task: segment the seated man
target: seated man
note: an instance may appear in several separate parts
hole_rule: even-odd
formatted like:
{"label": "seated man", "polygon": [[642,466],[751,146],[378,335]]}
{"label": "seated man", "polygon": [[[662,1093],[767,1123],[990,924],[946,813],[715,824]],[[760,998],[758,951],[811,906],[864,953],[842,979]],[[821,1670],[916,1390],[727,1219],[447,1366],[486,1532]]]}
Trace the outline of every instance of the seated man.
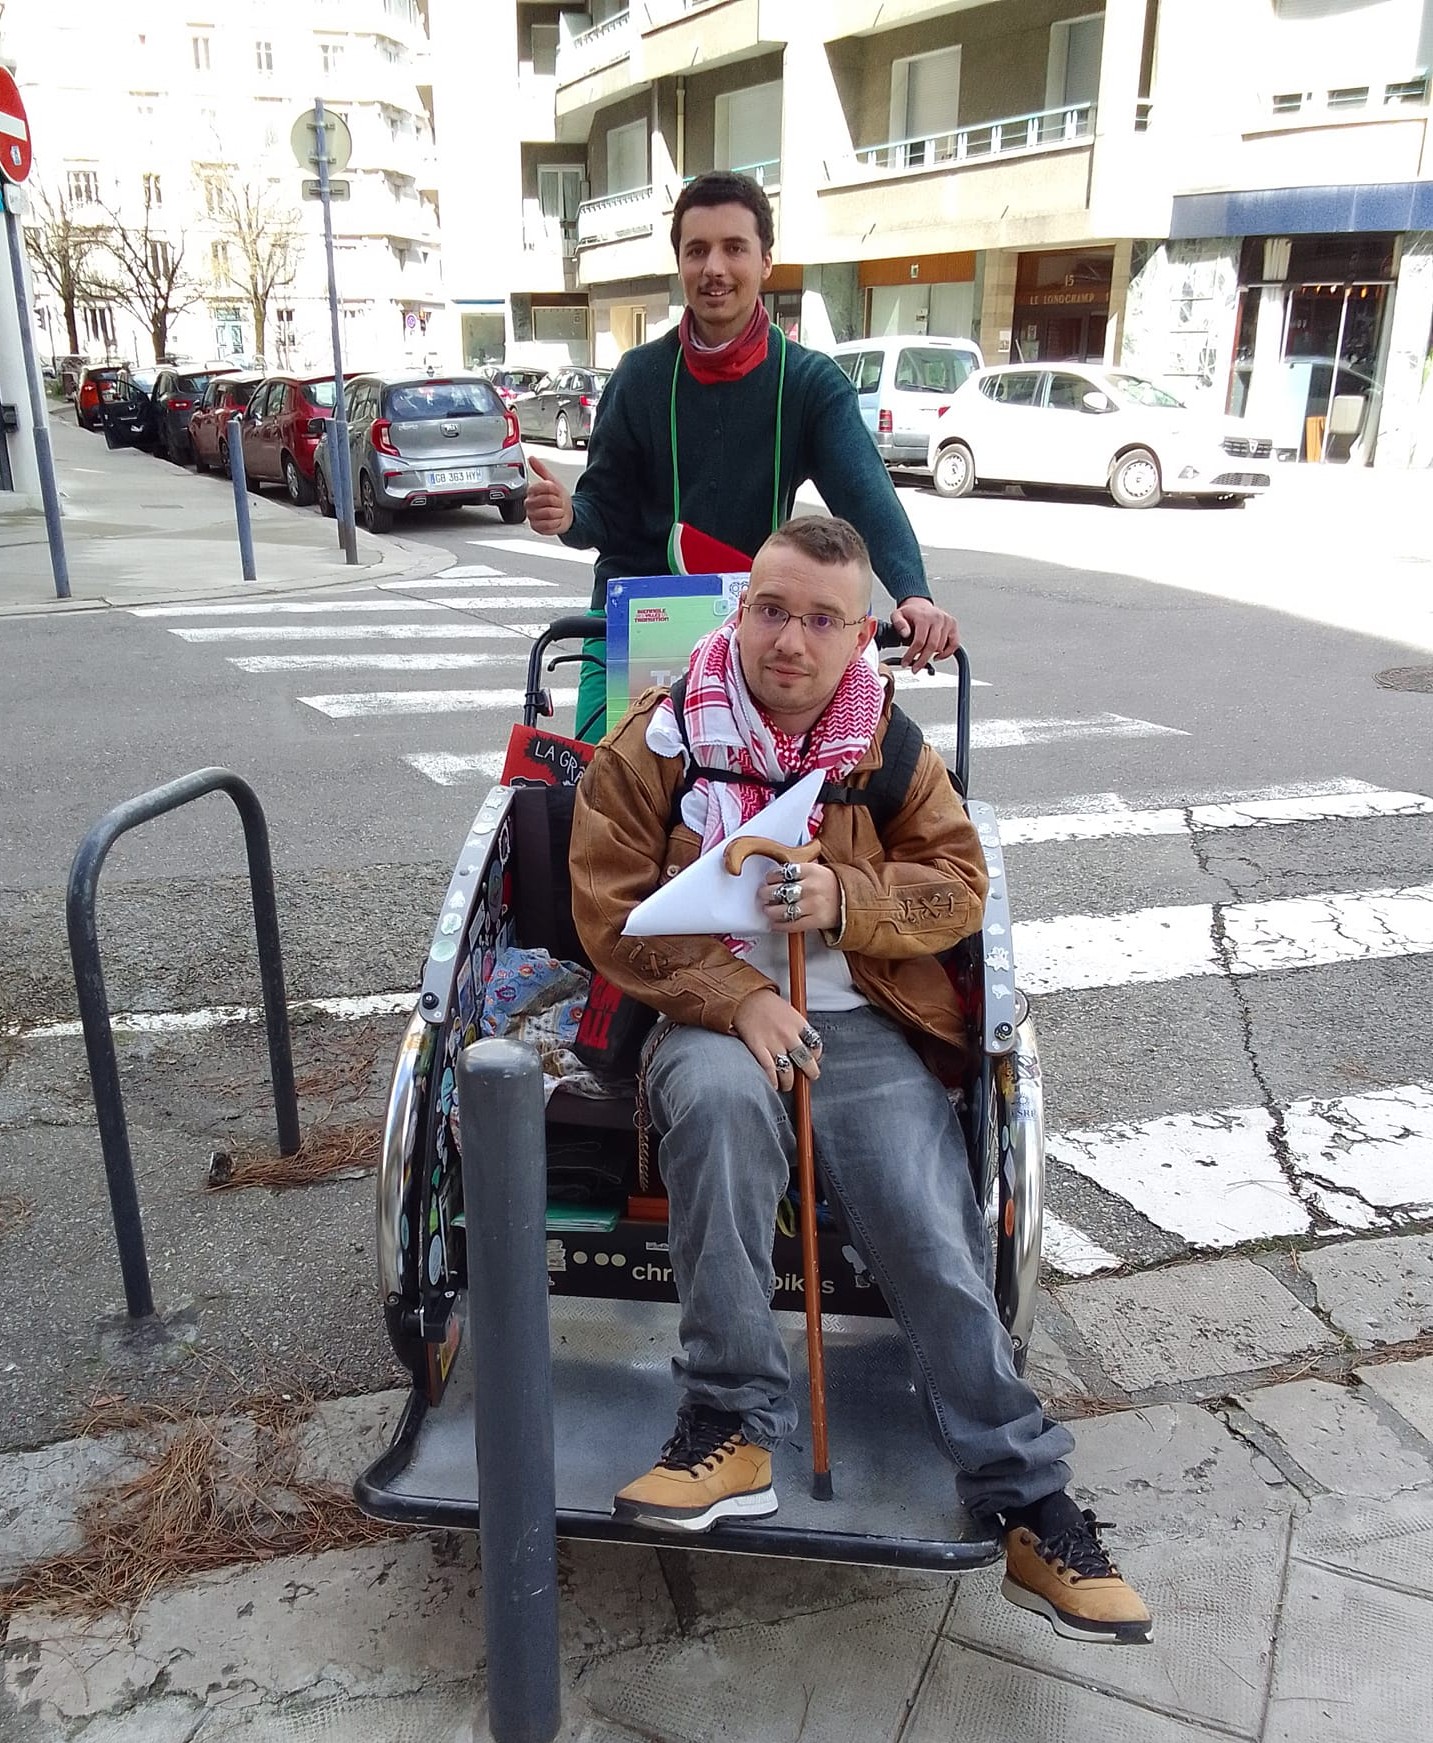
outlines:
{"label": "seated man", "polygon": [[[880,764],[892,695],[862,653],[872,638],[871,573],[865,543],[845,521],[811,517],[789,521],[761,546],[736,618],[700,642],[690,663],[681,731],[666,693],[649,690],[599,748],[577,791],[571,854],[574,920],[597,970],[664,1016],[646,1051],[645,1090],[670,1203],[670,1256],[682,1308],[678,1427],[653,1468],[617,1494],[615,1516],[668,1529],[703,1531],[722,1518],[775,1512],[771,1453],[798,1425],[785,1346],[771,1310],[773,1229],[795,1151],[787,1098],[799,1070],[811,1080],[812,1126],[826,1193],[843,1214],[910,1345],[964,1503],[977,1520],[1005,1531],[1007,1596],[1073,1639],[1126,1642],[1149,1639],[1150,1615],[1101,1549],[1093,1519],[1066,1495],[1072,1439],[1018,1375],[986,1276],[986,1235],[958,1122],[931,1064],[963,1043],[956,998],[936,955],[980,928],[987,882],[979,840],[936,752],[924,746],[903,803],[879,836],[869,807],[829,802],[812,815],[823,863],[773,870],[764,885],[774,930],[761,938],[623,937],[625,918],[646,895],[769,803],[772,784],[818,768],[859,788]],[[786,962],[790,932],[806,937],[809,1021],[790,1004]],[[750,774],[751,783],[699,779],[679,800],[689,747],[696,767]]]}

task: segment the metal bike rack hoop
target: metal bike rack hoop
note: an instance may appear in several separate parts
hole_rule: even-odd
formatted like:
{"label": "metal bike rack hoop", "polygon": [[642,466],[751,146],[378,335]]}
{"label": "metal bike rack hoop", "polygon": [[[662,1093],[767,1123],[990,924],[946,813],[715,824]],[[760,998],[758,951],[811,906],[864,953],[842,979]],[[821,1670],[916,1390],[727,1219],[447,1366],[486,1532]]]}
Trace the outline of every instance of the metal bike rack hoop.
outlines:
{"label": "metal bike rack hoop", "polygon": [[91,828],[77,850],[70,872],[66,905],[67,931],[128,1311],[135,1319],[155,1313],[108,1002],[98,945],[96,911],[99,876],[110,849],[120,837],[141,824],[218,790],[227,793],[238,809],[245,835],[280,1152],[292,1156],[301,1144],[268,826],[251,785],[230,770],[215,767],[198,770],[114,807]]}

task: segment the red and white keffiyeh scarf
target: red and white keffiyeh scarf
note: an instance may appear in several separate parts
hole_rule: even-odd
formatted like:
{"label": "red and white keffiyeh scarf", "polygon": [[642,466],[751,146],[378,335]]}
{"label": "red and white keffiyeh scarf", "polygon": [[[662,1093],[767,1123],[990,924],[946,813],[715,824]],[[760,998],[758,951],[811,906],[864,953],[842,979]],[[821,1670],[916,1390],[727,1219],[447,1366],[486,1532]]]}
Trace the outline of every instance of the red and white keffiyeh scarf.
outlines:
{"label": "red and white keffiyeh scarf", "polygon": [[[862,657],[851,661],[829,706],[804,737],[787,735],[772,726],[747,688],[736,646],[736,617],[699,641],[689,661],[684,715],[688,738],[698,765],[747,773],[767,782],[778,782],[819,769],[837,781],[850,773],[867,753],[880,722],[885,690],[878,672]],[[701,837],[703,853],[724,839],[773,800],[771,786],[700,779],[683,799],[683,818]],[[646,743],[661,755],[677,755],[683,750],[672,703],[669,697],[653,712]],[[809,835],[815,837],[825,808],[817,803],[808,822]],[[727,939],[729,946],[740,955],[751,948],[748,940]]]}

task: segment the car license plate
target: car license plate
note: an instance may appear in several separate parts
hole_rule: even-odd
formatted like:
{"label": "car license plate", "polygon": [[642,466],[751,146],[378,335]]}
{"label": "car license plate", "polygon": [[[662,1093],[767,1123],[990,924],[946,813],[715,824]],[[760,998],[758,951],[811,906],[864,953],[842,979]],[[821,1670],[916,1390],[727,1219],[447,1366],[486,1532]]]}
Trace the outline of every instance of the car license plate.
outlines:
{"label": "car license plate", "polygon": [[480,485],[488,482],[487,468],[466,468],[426,472],[426,484],[431,488],[453,485]]}

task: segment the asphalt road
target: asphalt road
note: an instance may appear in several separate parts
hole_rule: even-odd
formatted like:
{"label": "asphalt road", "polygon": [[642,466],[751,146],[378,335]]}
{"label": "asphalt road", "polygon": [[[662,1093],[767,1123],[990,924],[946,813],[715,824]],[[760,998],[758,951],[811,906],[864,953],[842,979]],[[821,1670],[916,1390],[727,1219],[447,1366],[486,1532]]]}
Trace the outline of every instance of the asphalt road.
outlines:
{"label": "asphalt road", "polygon": [[[934,595],[958,614],[978,679],[973,787],[1005,820],[1018,968],[1036,994],[1052,1140],[1052,1249],[1071,1272],[1426,1217],[1433,1128],[1426,1092],[1433,985],[1433,799],[1433,696],[1378,688],[1374,674],[1414,660],[1388,621],[1368,636],[1090,566],[1114,510],[1097,504],[939,503],[921,495],[919,525],[951,529],[926,547]],[[267,809],[275,850],[291,997],[320,999],[400,990],[416,983],[443,884],[517,712],[512,703],[411,713],[430,691],[514,689],[537,602],[586,597],[591,573],[478,509],[405,525],[404,532],[496,573],[393,589],[326,590],[268,607],[15,619],[0,632],[0,793],[0,1189],[28,1210],[1,1238],[0,1417],[22,1445],[111,1360],[138,1361],[156,1385],[172,1372],[94,1329],[119,1303],[80,1046],[35,1028],[74,1016],[63,929],[64,881],[75,845],[92,819],[117,800],[195,766],[225,763],[251,778]],[[264,1135],[261,1041],[243,1026],[126,1042],[124,1064],[160,1291],[184,1333],[172,1350],[210,1349],[253,1376],[312,1362],[356,1390],[388,1373],[373,1299],[367,1181],[290,1194],[206,1197],[200,1189],[209,1147]],[[100,918],[114,1008],[162,1012],[252,1002],[256,991],[237,826],[219,799],[122,842],[105,874]],[[298,1030],[308,1118],[335,1117],[326,1069],[347,1060],[358,1088],[338,1112],[367,1116],[378,1110],[396,1023],[314,1020]],[[961,549],[959,516],[968,509],[1070,531],[1070,563]],[[1173,563],[1196,518],[1174,509],[1140,517],[1141,536]],[[901,700],[935,737],[953,720],[953,691],[918,683]],[[1215,533],[1231,571],[1250,561],[1237,515]],[[434,655],[480,661],[441,669],[337,663]]]}

